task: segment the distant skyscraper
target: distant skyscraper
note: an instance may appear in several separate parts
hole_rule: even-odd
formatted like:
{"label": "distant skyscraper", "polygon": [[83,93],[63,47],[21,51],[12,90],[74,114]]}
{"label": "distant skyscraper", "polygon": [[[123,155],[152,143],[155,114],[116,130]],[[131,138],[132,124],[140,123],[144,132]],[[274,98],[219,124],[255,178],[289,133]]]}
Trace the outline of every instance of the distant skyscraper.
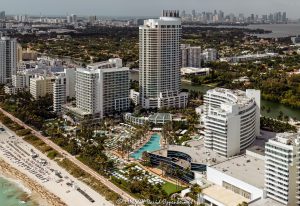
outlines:
{"label": "distant skyscraper", "polygon": [[219,17],[218,18],[220,22],[221,20],[221,23],[224,19],[224,12],[220,10],[218,15]]}
{"label": "distant skyscraper", "polygon": [[1,11],[0,14],[0,20],[4,20],[6,16],[5,13],[5,11]]}
{"label": "distant skyscraper", "polygon": [[72,19],[72,22],[75,23],[77,22],[77,15],[73,14],[71,15]]}
{"label": "distant skyscraper", "polygon": [[192,18],[195,18],[196,16],[196,11],[194,10],[192,10]]}
{"label": "distant skyscraper", "polygon": [[15,74],[17,66],[17,43],[16,39],[12,39],[8,37],[1,37],[0,42],[0,84],[4,84],[10,82],[13,74]]}
{"label": "distant skyscraper", "polygon": [[283,12],[282,17],[282,21],[285,22],[287,21],[287,16],[286,12]]}
{"label": "distant skyscraper", "polygon": [[181,14],[181,17],[185,17],[186,15],[186,13],[184,9]]}
{"label": "distant skyscraper", "polygon": [[93,24],[94,23],[96,22],[97,18],[96,16],[90,16],[89,19],[89,23]]}
{"label": "distant skyscraper", "polygon": [[143,108],[179,107],[186,107],[188,94],[180,92],[181,88],[180,72],[181,62],[180,39],[181,41],[181,20],[177,11],[163,11],[163,16],[158,19],[150,19],[145,21],[143,26],[139,26],[139,53],[140,73],[139,77],[140,81],[140,101]]}
{"label": "distant skyscraper", "polygon": [[72,24],[77,23],[77,15],[73,14],[69,15],[67,17],[67,23]]}

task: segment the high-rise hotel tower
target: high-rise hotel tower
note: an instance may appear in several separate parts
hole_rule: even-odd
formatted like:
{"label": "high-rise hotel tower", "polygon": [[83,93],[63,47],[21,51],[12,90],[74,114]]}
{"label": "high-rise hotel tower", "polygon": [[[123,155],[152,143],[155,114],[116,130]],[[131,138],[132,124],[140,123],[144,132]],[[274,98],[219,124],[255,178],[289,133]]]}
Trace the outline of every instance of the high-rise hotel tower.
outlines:
{"label": "high-rise hotel tower", "polygon": [[163,11],[162,17],[158,19],[153,19],[145,20],[143,25],[139,27],[139,59],[140,73],[139,77],[140,85],[140,105],[144,108],[160,108],[164,107],[168,108],[172,107],[181,108],[187,105],[188,94],[181,92],[180,70],[181,66],[181,47],[180,43],[182,30],[181,25],[181,19],[178,11]]}
{"label": "high-rise hotel tower", "polygon": [[10,82],[11,82],[12,76],[14,73],[15,75],[17,64],[17,43],[16,39],[12,39],[8,37],[1,37],[0,40],[0,84],[4,84]]}

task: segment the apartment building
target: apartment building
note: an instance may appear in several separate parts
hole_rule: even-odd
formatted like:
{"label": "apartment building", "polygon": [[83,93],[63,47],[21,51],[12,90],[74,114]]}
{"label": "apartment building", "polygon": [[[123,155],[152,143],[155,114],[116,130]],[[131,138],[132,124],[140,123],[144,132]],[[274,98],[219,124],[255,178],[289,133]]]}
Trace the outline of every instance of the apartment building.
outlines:
{"label": "apartment building", "polygon": [[195,47],[191,46],[188,44],[182,44],[181,47],[181,55],[182,63],[181,67],[188,67],[201,68],[202,57],[201,48],[202,47]]}
{"label": "apartment building", "polygon": [[188,97],[188,93],[181,93],[181,86],[180,74],[181,62],[181,52],[180,43],[182,30],[181,25],[181,19],[178,11],[163,11],[162,17],[158,19],[153,19],[145,20],[143,25],[139,27],[139,56],[140,70],[139,74],[140,92],[140,105],[145,108],[178,107],[176,108],[186,107]]}
{"label": "apartment building", "polygon": [[1,37],[0,42],[0,84],[5,84],[11,82],[12,75],[15,74],[17,66],[17,43],[16,39],[12,39],[8,37]]}
{"label": "apartment building", "polygon": [[64,70],[64,72],[57,73],[55,76],[55,80],[53,84],[53,109],[57,114],[61,114],[63,110],[63,105],[66,104],[68,98],[70,99],[75,98],[75,86],[76,70],[71,68],[68,68]]}
{"label": "apartment building", "polygon": [[102,118],[105,116],[114,114],[116,112],[120,112],[128,110],[130,102],[130,97],[129,72],[129,68],[122,67],[122,60],[117,58],[104,62],[101,62],[88,65],[87,68],[81,68],[77,69],[76,74],[76,84],[75,88],[76,92],[76,108],[69,107],[69,110],[74,112],[81,118],[88,116],[95,118]]}
{"label": "apartment building", "polygon": [[53,76],[35,76],[35,77],[30,79],[30,92],[34,99],[38,99],[38,98],[46,96],[48,94],[53,94],[53,85],[55,81],[55,77]]}
{"label": "apartment building", "polygon": [[266,143],[265,150],[265,185],[267,197],[271,198],[285,205],[299,205],[297,190],[299,190],[297,183],[299,184],[299,163],[297,159],[299,152],[299,134],[281,133],[282,134],[277,134],[275,138],[270,140]]}

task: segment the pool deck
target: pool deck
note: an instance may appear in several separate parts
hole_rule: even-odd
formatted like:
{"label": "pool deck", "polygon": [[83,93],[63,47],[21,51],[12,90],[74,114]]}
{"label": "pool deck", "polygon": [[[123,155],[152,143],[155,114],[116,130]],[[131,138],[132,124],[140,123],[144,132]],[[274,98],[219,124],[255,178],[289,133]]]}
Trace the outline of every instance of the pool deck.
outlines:
{"label": "pool deck", "polygon": [[130,153],[132,154],[136,152],[143,147],[151,140],[152,136],[156,134],[160,136],[160,147],[162,147],[162,140],[163,138],[161,134],[156,132],[150,132],[146,139],[143,143],[139,145],[140,146],[136,148]]}
{"label": "pool deck", "polygon": [[[150,140],[153,135],[157,133],[151,132],[149,133],[148,134],[146,138],[147,139],[142,142],[144,143],[137,145],[139,146],[135,148],[130,154],[132,154],[136,152],[140,149],[146,145],[144,144],[147,144]],[[134,147],[138,144],[136,143],[136,144],[132,146]]]}

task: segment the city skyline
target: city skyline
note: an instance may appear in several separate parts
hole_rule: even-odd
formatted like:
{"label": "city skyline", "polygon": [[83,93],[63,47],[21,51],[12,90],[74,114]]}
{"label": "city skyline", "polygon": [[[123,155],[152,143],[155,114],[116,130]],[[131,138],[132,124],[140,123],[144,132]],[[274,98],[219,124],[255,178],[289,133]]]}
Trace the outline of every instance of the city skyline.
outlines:
{"label": "city skyline", "polygon": [[274,12],[280,9],[282,11],[286,11],[291,19],[300,18],[297,9],[300,5],[300,2],[295,0],[282,1],[278,0],[269,0],[262,2],[258,0],[246,1],[242,4],[237,0],[229,0],[225,2],[220,0],[215,0],[208,2],[201,0],[190,0],[186,1],[174,0],[166,0],[160,1],[156,0],[151,2],[134,0],[127,1],[121,0],[104,1],[88,0],[83,2],[66,0],[63,2],[56,0],[42,2],[44,5],[36,7],[40,2],[36,0],[29,0],[25,2],[21,2],[16,0],[11,1],[2,3],[2,10],[5,10],[7,14],[14,15],[18,14],[39,15],[64,15],[74,13],[85,16],[86,15],[111,16],[158,16],[161,10],[166,9],[176,9],[190,11],[194,10],[199,11],[205,11],[222,10],[227,13],[244,13],[247,15],[254,13],[261,15]]}

